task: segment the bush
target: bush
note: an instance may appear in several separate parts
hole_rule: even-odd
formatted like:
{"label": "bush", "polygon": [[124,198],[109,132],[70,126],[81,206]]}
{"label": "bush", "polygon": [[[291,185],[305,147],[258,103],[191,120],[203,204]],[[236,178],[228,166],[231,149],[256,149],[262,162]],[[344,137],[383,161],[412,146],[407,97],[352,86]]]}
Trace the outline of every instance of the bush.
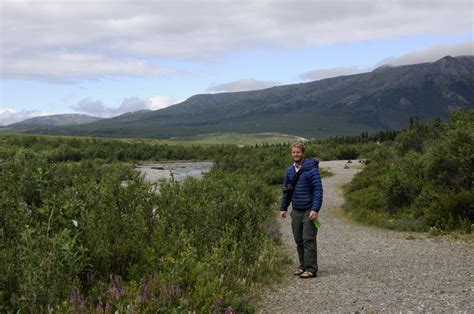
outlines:
{"label": "bush", "polygon": [[342,146],[338,148],[336,154],[336,159],[341,160],[346,160],[357,159],[358,157],[358,152],[356,148],[352,146]]}
{"label": "bush", "polygon": [[447,230],[463,229],[467,232],[470,232],[471,225],[474,221],[474,192],[470,191],[464,191],[458,192],[450,191],[431,204],[425,218],[428,225]]}
{"label": "bush", "polygon": [[[275,247],[272,208],[275,202],[273,190],[266,182],[277,181],[276,174],[284,171],[275,168],[277,157],[270,155],[254,159],[251,148],[234,155],[236,159],[225,160],[201,180],[189,179],[181,183],[163,182],[158,186],[159,194],[130,167],[101,160],[86,160],[63,163],[51,162],[48,152],[36,153],[22,148],[9,160],[2,164],[0,182],[0,310],[37,312],[56,311],[142,311],[223,311],[227,307],[244,312],[253,311],[255,287],[277,279],[285,256]],[[246,165],[241,169],[232,167],[233,162]]]}
{"label": "bush", "polygon": [[[363,171],[357,175],[346,189],[346,208],[359,220],[390,228],[399,228],[405,230],[424,230],[430,227],[447,230],[459,229],[469,231],[474,220],[472,206],[473,202],[472,195],[474,176],[474,110],[453,112],[450,124],[443,124],[437,119],[423,124],[419,121],[413,124],[409,129],[398,134],[395,149],[381,145],[372,152]],[[382,195],[383,202],[378,198]]]}
{"label": "bush", "polygon": [[16,253],[13,262],[15,262],[15,274],[9,274],[16,276],[15,281],[18,284],[16,293],[10,294],[10,301],[13,296],[18,302],[18,304],[12,304],[33,312],[44,311],[51,305],[58,304],[63,300],[67,298],[69,291],[68,283],[72,282],[76,276],[83,267],[85,262],[84,255],[84,249],[79,245],[69,229],[64,229],[54,234],[50,234],[48,229],[40,230],[26,226],[25,230],[21,233],[21,238],[16,249]]}
{"label": "bush", "polygon": [[453,116],[449,129],[443,137],[442,141],[439,141],[432,146],[426,156],[427,162],[426,173],[427,177],[437,185],[447,188],[458,190],[469,190],[473,189],[474,175],[474,122],[474,110],[464,114],[458,113]]}

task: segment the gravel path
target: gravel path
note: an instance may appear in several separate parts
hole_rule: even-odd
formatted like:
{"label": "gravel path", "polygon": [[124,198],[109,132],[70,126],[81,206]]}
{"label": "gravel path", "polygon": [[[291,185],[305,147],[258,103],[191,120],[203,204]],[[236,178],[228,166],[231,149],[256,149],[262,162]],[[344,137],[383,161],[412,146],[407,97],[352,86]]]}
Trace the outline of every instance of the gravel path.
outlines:
{"label": "gravel path", "polygon": [[295,263],[288,271],[287,277],[281,285],[265,293],[258,312],[263,313],[284,313],[343,312],[403,311],[456,312],[474,312],[474,245],[471,238],[467,240],[456,240],[447,236],[431,238],[422,233],[395,232],[356,224],[347,219],[340,208],[343,202],[341,186],[350,181],[359,170],[360,164],[356,161],[345,170],[346,161],[320,162],[321,167],[327,168],[336,175],[323,179],[324,195],[323,207],[320,213],[320,218],[322,225],[318,235],[318,278],[301,279],[291,274],[297,266],[296,250],[291,231],[291,217],[282,220],[281,229],[283,241]]}

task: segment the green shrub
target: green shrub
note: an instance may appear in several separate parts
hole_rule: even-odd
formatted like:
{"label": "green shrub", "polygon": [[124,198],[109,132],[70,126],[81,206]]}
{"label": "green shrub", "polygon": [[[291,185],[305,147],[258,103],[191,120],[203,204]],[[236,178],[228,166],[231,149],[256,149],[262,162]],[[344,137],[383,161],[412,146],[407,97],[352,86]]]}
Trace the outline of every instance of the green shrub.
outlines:
{"label": "green shrub", "polygon": [[338,148],[336,152],[336,159],[341,160],[346,160],[357,159],[359,154],[356,148],[352,146],[342,146]]}
{"label": "green shrub", "polygon": [[474,192],[470,191],[465,191],[457,192],[451,191],[443,195],[442,195],[430,206],[425,218],[428,225],[447,230],[453,230],[461,227],[470,233],[471,224],[474,222]]}
{"label": "green shrub", "polygon": [[435,143],[429,150],[426,157],[427,161],[426,172],[427,177],[437,185],[446,188],[460,190],[469,190],[473,188],[474,176],[474,122],[474,115],[471,110],[470,114],[455,114],[449,129],[443,137],[443,140]]}
{"label": "green shrub", "polygon": [[277,181],[276,176],[283,169],[275,169],[276,157],[265,158],[262,154],[260,162],[255,162],[250,149],[234,155],[239,163],[247,165],[241,169],[226,170],[236,159],[232,159],[213,170],[201,180],[189,179],[181,183],[161,182],[158,194],[130,167],[98,160],[83,160],[79,162],[56,163],[48,159],[49,153],[35,153],[29,150],[19,149],[13,157],[2,165],[0,204],[0,310],[37,312],[54,311],[132,311],[205,311],[223,310],[227,307],[244,312],[252,311],[255,300],[254,292],[258,286],[278,279],[284,256],[275,246],[273,223],[274,191],[265,181]]}
{"label": "green shrub", "polygon": [[410,184],[411,182],[409,178],[406,174],[401,172],[397,168],[392,168],[387,174],[384,181],[383,188],[384,196],[387,200],[388,204],[388,209],[389,213],[394,214],[401,207],[409,205],[414,197],[414,194]]}
{"label": "green shrub", "polygon": [[416,122],[409,129],[398,134],[394,149],[381,144],[371,153],[363,171],[357,175],[346,189],[346,208],[358,220],[386,227],[407,230],[427,230],[428,226],[440,230],[452,230],[459,229],[469,232],[474,219],[472,206],[473,202],[472,194],[474,178],[474,110],[453,112],[450,124],[443,124],[437,119],[424,123]]}
{"label": "green shrub", "polygon": [[32,312],[43,311],[47,309],[49,305],[59,304],[61,300],[65,300],[69,293],[69,283],[73,281],[78,273],[84,266],[84,249],[79,245],[69,229],[64,229],[58,233],[50,234],[50,229],[40,230],[35,230],[28,226],[23,230],[20,241],[16,249],[15,263],[18,263],[15,268],[16,276],[15,280],[18,284],[17,294],[20,302],[19,307]]}

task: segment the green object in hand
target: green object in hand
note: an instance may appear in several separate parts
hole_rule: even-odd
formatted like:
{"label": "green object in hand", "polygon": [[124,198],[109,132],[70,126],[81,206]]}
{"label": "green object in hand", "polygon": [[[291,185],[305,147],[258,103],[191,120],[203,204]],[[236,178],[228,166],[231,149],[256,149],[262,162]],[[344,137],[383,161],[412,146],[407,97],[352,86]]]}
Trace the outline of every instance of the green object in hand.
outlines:
{"label": "green object in hand", "polygon": [[318,229],[320,228],[321,224],[319,220],[320,219],[316,219],[312,221],[315,227]]}

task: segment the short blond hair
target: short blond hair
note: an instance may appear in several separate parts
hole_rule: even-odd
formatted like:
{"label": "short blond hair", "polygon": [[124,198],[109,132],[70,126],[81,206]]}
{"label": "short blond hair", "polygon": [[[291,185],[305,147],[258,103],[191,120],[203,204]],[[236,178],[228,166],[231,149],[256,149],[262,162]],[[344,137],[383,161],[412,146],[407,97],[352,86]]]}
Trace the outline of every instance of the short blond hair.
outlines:
{"label": "short blond hair", "polygon": [[302,151],[303,154],[305,151],[305,147],[303,143],[301,142],[296,142],[292,144],[291,148],[297,147],[298,148]]}

